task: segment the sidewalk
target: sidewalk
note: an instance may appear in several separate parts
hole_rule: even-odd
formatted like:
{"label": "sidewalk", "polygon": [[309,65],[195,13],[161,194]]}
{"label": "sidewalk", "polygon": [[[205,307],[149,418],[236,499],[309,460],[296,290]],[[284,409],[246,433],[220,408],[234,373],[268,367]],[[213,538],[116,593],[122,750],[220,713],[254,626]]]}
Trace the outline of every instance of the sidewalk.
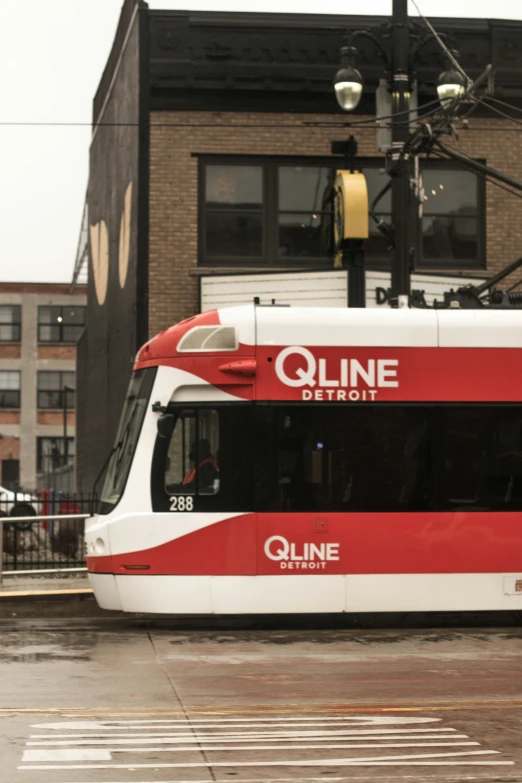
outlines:
{"label": "sidewalk", "polygon": [[82,618],[109,618],[121,614],[100,609],[96,602],[86,573],[57,575],[49,574],[34,576],[4,576],[0,589],[0,621],[5,622],[13,617],[29,619],[70,618],[76,620]]}
{"label": "sidewalk", "polygon": [[92,591],[86,573],[70,575],[50,575],[20,576],[4,575],[0,589],[0,600],[8,598],[23,598],[41,596],[45,597],[58,596],[76,596],[87,595],[92,596]]}

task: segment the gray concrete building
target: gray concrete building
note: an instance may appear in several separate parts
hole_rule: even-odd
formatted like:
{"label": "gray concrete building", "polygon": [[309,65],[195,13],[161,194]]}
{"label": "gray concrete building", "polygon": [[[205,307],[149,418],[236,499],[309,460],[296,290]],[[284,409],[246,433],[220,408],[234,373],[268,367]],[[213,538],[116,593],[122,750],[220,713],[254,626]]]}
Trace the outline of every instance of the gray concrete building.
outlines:
{"label": "gray concrete building", "polygon": [[84,286],[76,286],[73,293],[68,284],[16,283],[2,283],[0,287],[0,485],[10,488],[19,487],[29,490],[45,486],[47,475],[74,463],[76,426],[75,399],[76,342],[83,329],[85,317],[86,292]]}

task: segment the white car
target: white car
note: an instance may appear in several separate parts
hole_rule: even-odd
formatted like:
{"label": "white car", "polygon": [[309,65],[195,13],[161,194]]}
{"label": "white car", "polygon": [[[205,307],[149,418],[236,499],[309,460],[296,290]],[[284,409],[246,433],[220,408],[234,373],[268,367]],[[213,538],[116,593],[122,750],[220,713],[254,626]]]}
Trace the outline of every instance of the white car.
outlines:
{"label": "white car", "polygon": [[15,492],[0,486],[0,516],[35,516],[37,513],[33,504],[38,500],[29,493],[25,493],[20,491]]}

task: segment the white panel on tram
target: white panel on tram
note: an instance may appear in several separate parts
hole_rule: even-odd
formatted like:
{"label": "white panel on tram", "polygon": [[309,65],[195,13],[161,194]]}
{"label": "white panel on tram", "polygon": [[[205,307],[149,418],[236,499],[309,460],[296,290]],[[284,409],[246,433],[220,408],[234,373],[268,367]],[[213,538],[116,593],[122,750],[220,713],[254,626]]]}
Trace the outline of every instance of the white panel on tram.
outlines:
{"label": "white panel on tram", "polygon": [[116,577],[123,611],[168,614],[212,614],[211,595],[211,576],[167,576],[159,575],[151,577],[125,575]]}
{"label": "white panel on tram", "polygon": [[255,313],[256,311],[254,305],[244,305],[246,306],[219,309],[218,312],[221,324],[226,325],[232,325],[235,327],[239,343],[243,345],[255,345],[255,336],[256,332]]}
{"label": "white panel on tram", "polygon": [[213,612],[217,614],[302,613],[343,612],[345,603],[345,575],[322,575],[266,576],[227,576],[215,577],[211,583]]}
{"label": "white panel on tram", "polygon": [[506,310],[488,310],[484,308],[477,310],[450,309],[437,311],[439,338],[439,347],[522,348],[522,312]]}
{"label": "white panel on tram", "polygon": [[342,309],[262,307],[256,309],[258,345],[288,345],[375,346],[388,347],[407,346],[436,347],[438,343],[436,312],[427,310],[378,308],[367,309],[349,308]]}
{"label": "white panel on tram", "polygon": [[171,403],[186,403],[193,404],[197,402],[238,402],[238,397],[230,394],[215,387],[207,384],[208,385],[198,384],[189,384],[180,386],[175,388],[170,399]]}

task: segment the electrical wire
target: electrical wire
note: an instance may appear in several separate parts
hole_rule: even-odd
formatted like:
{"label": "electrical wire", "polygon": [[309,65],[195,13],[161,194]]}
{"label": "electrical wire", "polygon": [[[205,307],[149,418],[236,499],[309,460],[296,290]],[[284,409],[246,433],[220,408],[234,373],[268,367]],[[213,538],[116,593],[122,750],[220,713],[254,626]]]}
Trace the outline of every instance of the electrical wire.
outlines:
{"label": "electrical wire", "polygon": [[522,126],[522,120],[517,119],[507,114],[489,103],[489,100],[485,95],[482,100],[483,104],[492,111],[498,115],[510,121],[511,122]]}
{"label": "electrical wire", "polygon": [[[225,123],[221,124],[215,123],[149,123],[149,127],[164,127],[187,128],[201,127],[218,128],[285,128],[294,129],[300,126],[293,123]],[[10,122],[0,121],[0,126],[6,127],[10,126],[15,127],[92,127],[93,129],[99,127],[140,127],[140,124],[136,122],[128,123],[101,123],[94,125],[89,122]]]}
{"label": "electrical wire", "polygon": [[506,293],[508,293],[508,294],[522,284],[522,278],[514,284],[509,288],[507,289]]}
{"label": "electrical wire", "polygon": [[419,16],[428,28],[441,48],[443,50],[454,67],[466,80],[468,84],[468,88],[472,84],[472,80],[470,79],[456,59],[432,26],[428,19],[425,18],[415,0],[412,0],[412,2],[418,12]]}
{"label": "electrical wire", "polygon": [[[387,115],[380,117],[369,118],[364,120],[358,120],[342,122],[342,121],[327,122],[317,121],[305,121],[303,124],[308,127],[315,127],[317,126],[326,127],[330,126],[335,127],[349,127],[361,125],[381,123],[385,120],[391,120],[404,115],[411,115],[417,113],[419,109],[409,109],[391,115]],[[424,109],[436,105],[440,110],[440,101],[438,98],[424,104],[421,108]],[[422,115],[422,117],[434,114],[436,111],[430,111]],[[401,124],[410,124],[411,120]],[[456,101],[461,99],[453,99]],[[392,123],[388,125],[391,127]],[[398,125],[399,123],[393,123]]]}
{"label": "electrical wire", "polygon": [[[522,199],[522,192],[518,192],[509,188],[509,187],[490,177],[480,172],[472,171],[473,174],[484,181],[499,188],[516,197]],[[434,156],[440,159],[451,162],[467,170],[464,164],[458,162],[453,159],[446,156],[442,153],[432,149],[429,154],[430,156]],[[455,149],[449,146],[451,145],[445,145],[451,149]]]}
{"label": "electrical wire", "polygon": [[504,133],[522,133],[522,129],[516,128],[495,128],[481,127],[478,126],[474,127],[462,128],[462,132],[476,132],[493,133],[497,132]]}
{"label": "electrical wire", "polygon": [[507,102],[494,97],[489,95],[487,96],[488,102],[493,102],[508,108],[512,109],[512,110],[522,114],[522,108],[515,106],[514,105]]}

